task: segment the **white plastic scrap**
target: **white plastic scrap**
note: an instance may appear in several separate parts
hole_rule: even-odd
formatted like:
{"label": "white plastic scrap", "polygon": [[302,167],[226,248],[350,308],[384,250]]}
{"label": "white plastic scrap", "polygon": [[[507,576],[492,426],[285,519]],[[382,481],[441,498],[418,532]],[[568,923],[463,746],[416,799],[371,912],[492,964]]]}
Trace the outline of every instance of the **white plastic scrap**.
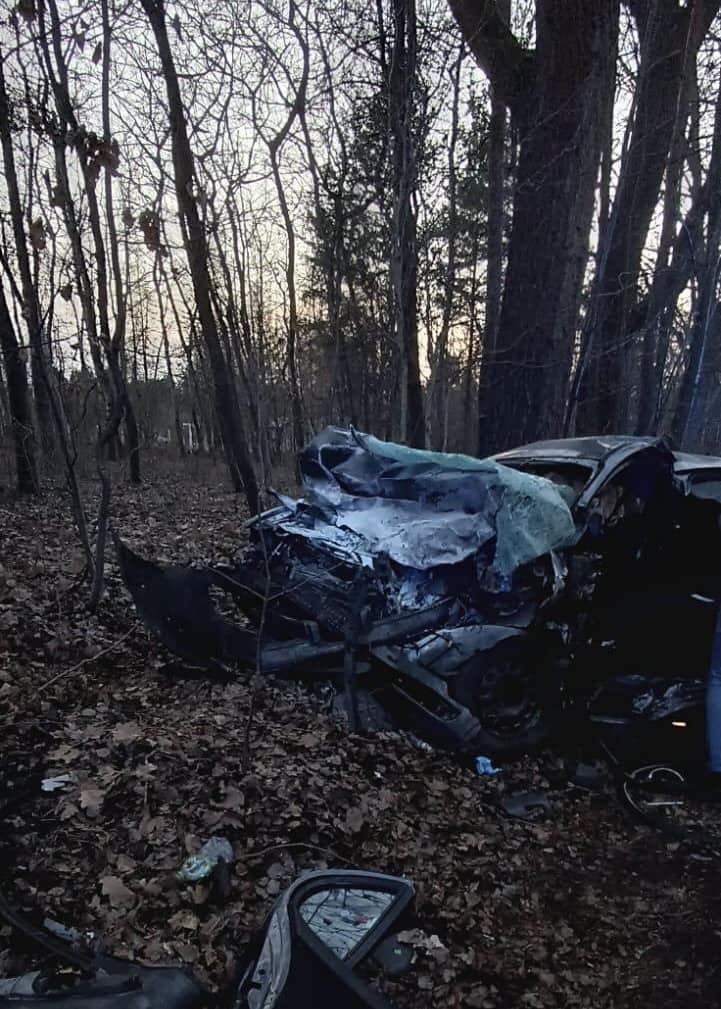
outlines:
{"label": "white plastic scrap", "polygon": [[74,774],[70,773],[47,778],[42,780],[41,785],[41,791],[50,793],[60,790],[66,786],[76,782],[76,778]]}

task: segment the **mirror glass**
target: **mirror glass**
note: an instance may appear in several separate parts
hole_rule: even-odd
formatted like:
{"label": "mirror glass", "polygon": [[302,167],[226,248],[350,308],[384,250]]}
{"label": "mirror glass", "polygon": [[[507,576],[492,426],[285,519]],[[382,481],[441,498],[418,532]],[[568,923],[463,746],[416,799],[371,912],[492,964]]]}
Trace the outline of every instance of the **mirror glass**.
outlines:
{"label": "mirror glass", "polygon": [[317,892],[304,900],[300,907],[300,916],[322,942],[340,959],[345,959],[360,944],[393,902],[394,894],[381,891],[345,888],[335,888]]}

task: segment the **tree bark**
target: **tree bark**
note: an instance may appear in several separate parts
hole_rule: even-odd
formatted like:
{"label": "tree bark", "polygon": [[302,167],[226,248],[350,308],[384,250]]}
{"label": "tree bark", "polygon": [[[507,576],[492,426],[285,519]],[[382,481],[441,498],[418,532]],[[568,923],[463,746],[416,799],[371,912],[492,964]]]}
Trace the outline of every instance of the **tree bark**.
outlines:
{"label": "tree bark", "polygon": [[713,388],[719,378],[712,363],[718,361],[718,348],[721,337],[721,314],[717,300],[719,278],[721,274],[721,88],[716,105],[716,117],[711,155],[704,187],[707,230],[705,243],[698,241],[694,257],[696,268],[700,267],[698,299],[691,329],[686,366],[683,374],[672,425],[672,434],[676,443],[684,448],[700,448],[704,423]]}
{"label": "tree bark", "polygon": [[271,167],[286,232],[287,249],[285,271],[288,295],[287,361],[291,398],[291,413],[294,448],[297,453],[304,444],[304,429],[300,385],[298,370],[298,322],[297,299],[295,271],[296,271],[296,245],[295,232],[287,201],[278,161],[279,144],[273,143],[270,148]]}
{"label": "tree bark", "polygon": [[[488,133],[488,171],[485,322],[483,338],[483,352],[489,362],[493,360],[496,347],[502,300],[503,284],[504,177],[506,122],[506,106],[491,81],[490,92],[491,110]],[[488,444],[487,430],[488,418],[485,412],[488,396],[488,387],[482,379],[487,378],[487,369],[481,368],[478,390],[478,446],[479,454]],[[510,0],[498,0],[497,6],[499,15],[505,25],[510,25]]]}
{"label": "tree bark", "polygon": [[416,295],[418,268],[417,223],[414,200],[417,178],[416,128],[414,124],[417,49],[415,0],[393,0],[393,42],[391,55],[389,99],[389,129],[392,151],[393,213],[391,269],[393,287],[395,324],[401,359],[401,437],[411,445],[422,448],[425,444],[425,428],[423,394],[420,372],[417,325],[417,299]]}
{"label": "tree bark", "polygon": [[[127,296],[123,289],[122,274],[119,253],[119,245],[114,213],[113,187],[111,173],[106,169],[104,173],[105,203],[110,253],[111,273],[115,299],[115,322],[114,331],[108,345],[107,355],[112,357],[111,369],[114,375],[117,395],[120,401],[128,444],[128,455],[130,479],[133,484],[141,483],[139,433],[133,405],[128,390],[126,376],[121,363],[125,340],[127,313]],[[103,34],[102,57],[102,118],[105,142],[111,142],[110,95],[110,56],[112,36],[109,17],[108,0],[101,0]]]}
{"label": "tree bark", "polygon": [[454,314],[456,290],[456,250],[458,239],[458,216],[456,154],[459,128],[460,81],[463,52],[462,48],[451,70],[453,89],[450,130],[448,146],[448,197],[447,252],[443,291],[442,319],[433,357],[429,399],[430,407],[429,431],[431,448],[443,451],[447,444],[448,433],[447,429],[449,384],[448,365],[448,347],[451,325]]}
{"label": "tree bark", "polygon": [[509,108],[520,143],[508,257],[496,346],[484,359],[486,397],[482,409],[486,417],[481,454],[535,438],[562,433],[599,161],[603,140],[603,115],[598,115],[613,99],[619,7],[618,0],[579,0],[570,12],[564,0],[536,0],[536,52],[524,51],[503,20],[494,0],[450,0],[451,8],[476,59],[487,74],[499,99]]}
{"label": "tree bark", "polygon": [[0,282],[0,350],[2,354],[6,379],[16,463],[17,488],[20,494],[35,494],[38,490],[38,483],[34,447],[34,438],[26,370],[15,330],[5,297],[3,286]]}
{"label": "tree bark", "polygon": [[642,253],[668,161],[678,110],[684,72],[693,59],[720,5],[719,0],[699,0],[684,6],[677,0],[632,0],[630,6],[641,37],[641,52],[633,126],[614,199],[606,249],[595,279],[592,300],[585,324],[587,361],[583,362],[584,375],[579,394],[578,423],[579,433],[608,433],[629,426],[627,411],[631,390],[625,380],[629,359],[625,349],[630,320],[637,317],[637,286]]}
{"label": "tree bark", "polygon": [[256,513],[258,508],[258,492],[255,475],[246,446],[242,420],[234,395],[229,362],[225,360],[211,303],[207,241],[200,217],[194,189],[195,172],[193,155],[189,140],[176,68],[170,47],[166,25],[164,0],[140,0],[155,37],[167,92],[171,132],[174,175],[179,214],[203,339],[207,350],[213,381],[216,413],[234,487],[245,492],[251,513]]}
{"label": "tree bark", "polygon": [[[27,325],[31,355],[31,369],[35,406],[43,454],[50,458],[54,447],[51,406],[47,384],[48,374],[42,319],[37,290],[32,277],[13,150],[9,108],[3,66],[4,57],[0,49],[0,139],[2,146],[5,180],[10,208],[23,303],[23,314]],[[30,427],[28,436],[32,437],[32,414],[28,415]]]}

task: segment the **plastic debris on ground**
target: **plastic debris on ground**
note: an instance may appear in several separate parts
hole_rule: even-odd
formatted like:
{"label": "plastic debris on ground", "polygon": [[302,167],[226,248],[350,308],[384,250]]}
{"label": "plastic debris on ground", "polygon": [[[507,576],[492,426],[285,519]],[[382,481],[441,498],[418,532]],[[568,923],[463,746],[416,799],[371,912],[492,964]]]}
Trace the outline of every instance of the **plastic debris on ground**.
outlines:
{"label": "plastic debris on ground", "polygon": [[493,776],[501,773],[502,769],[494,766],[491,759],[485,756],[477,756],[475,760],[475,767],[478,774],[482,776]]}
{"label": "plastic debris on ground", "polygon": [[90,930],[82,932],[71,926],[67,926],[50,918],[45,918],[43,922],[43,927],[55,936],[76,947],[87,947],[93,944],[96,937],[94,932]]}
{"label": "plastic debris on ground", "polygon": [[71,773],[46,778],[41,781],[41,791],[49,793],[60,790],[66,786],[75,783],[77,779],[75,775]]}
{"label": "plastic debris on ground", "polygon": [[587,764],[579,762],[567,769],[567,780],[574,786],[590,791],[594,791],[600,789],[603,785],[607,777],[605,769],[599,764]]}
{"label": "plastic debris on ground", "polygon": [[501,799],[500,804],[503,810],[511,817],[526,820],[537,820],[546,818],[551,812],[551,804],[545,793],[538,791],[529,791],[508,796]]}
{"label": "plastic debris on ground", "polygon": [[226,838],[213,836],[203,845],[198,854],[192,855],[185,860],[177,874],[178,880],[187,884],[204,883],[210,887],[211,895],[218,899],[225,900],[230,894],[230,871],[234,858],[232,846]]}

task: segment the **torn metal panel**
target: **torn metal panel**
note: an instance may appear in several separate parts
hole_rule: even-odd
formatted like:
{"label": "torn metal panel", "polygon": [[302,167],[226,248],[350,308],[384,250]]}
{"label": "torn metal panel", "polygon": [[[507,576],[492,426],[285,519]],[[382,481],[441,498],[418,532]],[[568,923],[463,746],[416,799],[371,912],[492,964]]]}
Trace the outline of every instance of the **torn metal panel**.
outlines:
{"label": "torn metal panel", "polygon": [[400,566],[420,572],[456,564],[473,557],[479,576],[486,570],[500,578],[508,578],[521,566],[576,541],[576,525],[562,490],[546,479],[509,468],[493,460],[412,449],[349,430],[329,427],[314,439],[301,455],[301,469],[308,499],[290,504],[285,513],[272,517],[273,524],[293,536],[319,541],[349,552],[373,556],[384,554]]}
{"label": "torn metal panel", "polygon": [[[255,630],[231,623],[217,609],[209,592],[212,586],[234,591],[241,598],[245,584],[217,570],[174,567],[163,568],[141,558],[118,540],[116,544],[123,579],[130,592],[139,615],[170,651],[189,662],[220,674],[225,674],[229,666],[255,667],[258,659],[258,636]],[[309,637],[282,642],[267,641],[261,652],[262,670],[266,672],[284,672],[291,668],[301,669],[308,663],[316,663],[342,653],[343,643],[319,639],[313,640]]]}
{"label": "torn metal panel", "polygon": [[462,626],[443,628],[402,646],[381,646],[372,648],[372,654],[390,665],[394,664],[402,657],[406,663],[417,667],[442,678],[455,676],[470,663],[476,663],[481,654],[492,649],[502,642],[522,634],[517,628],[491,625],[470,624]]}

